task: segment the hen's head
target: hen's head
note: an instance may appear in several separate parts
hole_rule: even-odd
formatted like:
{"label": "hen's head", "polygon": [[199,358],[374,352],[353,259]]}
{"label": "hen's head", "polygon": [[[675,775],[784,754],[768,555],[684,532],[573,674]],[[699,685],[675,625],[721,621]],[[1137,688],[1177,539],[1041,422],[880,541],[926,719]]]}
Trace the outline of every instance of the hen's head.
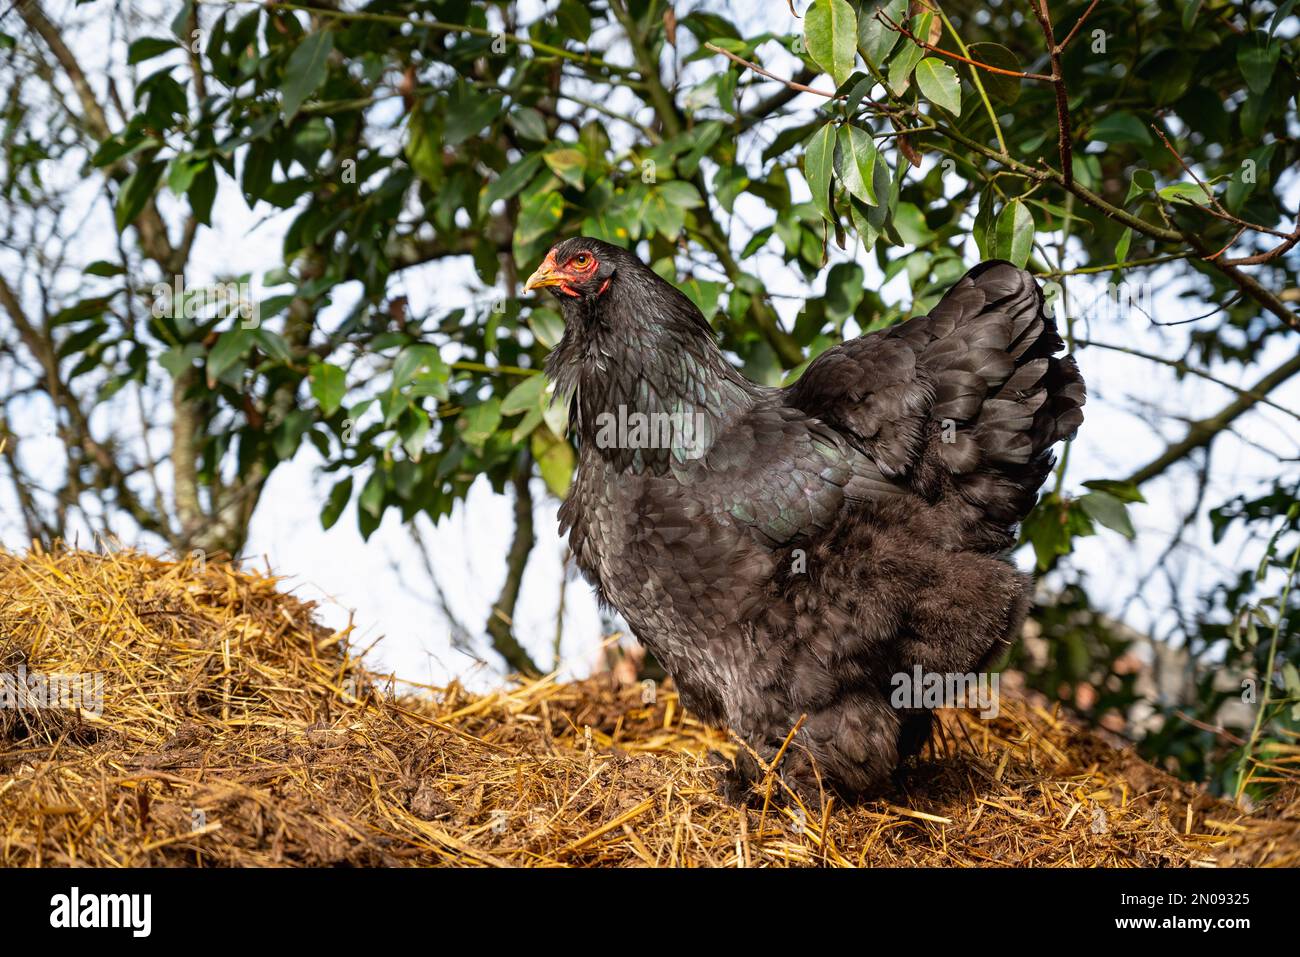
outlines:
{"label": "hen's head", "polygon": [[645,268],[633,255],[621,248],[599,240],[580,236],[564,240],[552,247],[539,267],[528,279],[524,287],[525,291],[549,287],[563,301],[567,298],[592,300],[607,294],[613,286],[619,282],[619,274]]}
{"label": "hen's head", "polygon": [[[524,286],[527,291],[546,287],[555,295],[565,322],[564,334],[547,358],[546,369],[559,394],[571,399],[570,416],[585,437],[594,441],[600,414],[624,406],[643,410],[647,399],[699,404],[699,396],[706,393],[720,404],[722,391],[710,388],[724,378],[734,386],[728,393],[741,405],[744,380],[729,365],[716,344],[711,327],[692,300],[639,259],[633,252],[600,240],[579,236],[556,242]],[[679,395],[685,387],[691,396]]]}

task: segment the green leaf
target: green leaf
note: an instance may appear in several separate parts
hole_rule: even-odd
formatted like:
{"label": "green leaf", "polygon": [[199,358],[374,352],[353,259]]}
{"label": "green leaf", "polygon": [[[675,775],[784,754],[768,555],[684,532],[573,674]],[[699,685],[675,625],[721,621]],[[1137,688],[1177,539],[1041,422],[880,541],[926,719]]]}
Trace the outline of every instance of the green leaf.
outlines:
{"label": "green leaf", "polygon": [[1162,198],[1172,201],[1178,201],[1194,205],[1205,205],[1210,202],[1210,197],[1202,186],[1196,183],[1178,182],[1159,189],[1159,194]]}
{"label": "green leaf", "polygon": [[565,182],[580,189],[584,186],[583,179],[587,163],[587,157],[581,150],[570,148],[562,148],[546,152],[543,157],[548,167]]}
{"label": "green leaf", "polygon": [[287,363],[292,361],[292,353],[286,340],[278,333],[265,327],[258,327],[250,330],[251,337],[267,356],[279,362]]}
{"label": "green leaf", "polygon": [[484,193],[484,202],[487,207],[499,200],[509,199],[521,190],[532,178],[541,167],[543,159],[541,154],[534,153],[528,155],[505,169],[497,178],[488,185]]}
{"label": "green leaf", "polygon": [[837,86],[845,82],[853,72],[857,34],[856,14],[846,0],[815,0],[805,13],[805,38],[807,50],[811,59],[834,79]]}
{"label": "green leaf", "polygon": [[1267,143],[1251,151],[1246,158],[1247,162],[1242,162],[1233,172],[1228,186],[1225,192],[1225,203],[1230,211],[1237,212],[1254,191],[1261,178],[1267,178],[1269,165],[1278,143]]}
{"label": "green leaf", "polygon": [[706,319],[711,319],[717,310],[720,294],[725,285],[719,282],[704,280],[692,276],[678,283],[678,287],[690,298]]}
{"label": "green leaf", "polygon": [[442,119],[440,114],[429,113],[422,109],[416,109],[411,113],[407,123],[407,131],[404,153],[411,167],[419,178],[435,189],[439,187],[445,177],[441,146],[442,140]]}
{"label": "green leaf", "polygon": [[398,430],[402,441],[402,445],[408,456],[413,461],[419,461],[424,450],[428,435],[431,430],[430,418],[425,411],[417,406],[411,408],[403,418]]}
{"label": "green leaf", "polygon": [[379,398],[380,407],[383,417],[383,424],[385,428],[394,424],[413,403],[413,396],[395,388],[391,388],[381,394]]}
{"label": "green leaf", "polygon": [[1008,260],[1018,267],[1024,268],[1032,251],[1035,227],[1033,215],[1029,207],[1018,199],[1013,199],[1003,210],[997,219],[995,235],[995,257]]}
{"label": "green leaf", "polygon": [[979,206],[973,222],[972,233],[981,258],[992,258],[995,240],[994,229],[995,220],[992,214],[994,206],[994,193],[991,187],[986,187],[979,195]]}
{"label": "green leaf", "polygon": [[692,184],[683,180],[669,180],[658,185],[657,190],[670,204],[686,209],[692,209],[700,207],[703,203],[698,191]]}
{"label": "green leaf", "polygon": [[294,50],[285,67],[282,89],[282,112],[286,121],[293,119],[307,98],[314,94],[324,81],[327,73],[328,59],[334,48],[334,36],[331,30],[325,29],[310,34],[302,40]]}
{"label": "green leaf", "polygon": [[874,170],[877,159],[877,151],[873,140],[869,133],[851,124],[845,124],[839,128],[836,156],[836,170],[838,177],[850,194],[872,206],[879,205],[874,189]]}
{"label": "green leaf", "polygon": [[885,3],[876,5],[873,9],[865,10],[858,20],[858,47],[865,60],[878,68],[882,66],[893,49],[900,35],[883,20],[875,16],[875,10],[880,9],[889,19],[898,24],[903,24],[907,11],[907,0],[889,0]]}
{"label": "green leaf", "polygon": [[[1010,71],[1023,72],[1023,68],[1016,54],[1003,45],[992,42],[980,42],[969,44],[970,58],[987,65]],[[985,91],[991,99],[1009,105],[1016,103],[1021,95],[1022,82],[1019,78],[980,69],[978,73]]]}
{"label": "green leaf", "polygon": [[102,260],[97,260],[88,265],[83,271],[88,275],[103,277],[111,277],[123,274],[126,270],[120,264]]}
{"label": "green leaf", "polygon": [[675,239],[685,227],[687,210],[699,207],[702,203],[698,191],[690,183],[680,180],[670,180],[656,185],[645,192],[637,210],[637,217],[647,230],[669,239]]}
{"label": "green leaf", "polygon": [[300,445],[303,434],[309,427],[312,421],[312,412],[302,409],[294,409],[288,412],[284,420],[275,431],[272,438],[272,446],[277,457],[282,461],[288,461],[292,459]]}
{"label": "green leaf", "polygon": [[640,224],[635,220],[635,209],[616,209],[604,207],[592,214],[583,221],[582,230],[583,234],[617,245],[627,247],[630,238],[638,233]]}
{"label": "green leaf", "polygon": [[880,236],[880,229],[872,221],[870,214],[878,211],[887,212],[887,207],[882,206],[868,207],[858,199],[850,199],[850,220],[862,243],[864,250],[869,251],[873,248]]}
{"label": "green leaf", "polygon": [[521,206],[515,238],[516,242],[521,245],[529,244],[540,238],[551,236],[562,219],[564,206],[563,197],[557,191],[544,191],[525,200]]}
{"label": "green leaf", "polygon": [[891,60],[888,75],[888,85],[895,95],[900,95],[907,89],[912,72],[915,67],[924,57],[925,50],[909,39],[904,38],[902,47],[894,55]]}
{"label": "green leaf", "polygon": [[1180,98],[1190,86],[1196,71],[1198,59],[1182,51],[1166,50],[1164,54],[1160,54],[1148,65],[1152,75],[1149,92],[1157,105],[1169,104]]}
{"label": "green leaf", "polygon": [[1033,510],[1022,526],[1021,539],[1032,544],[1035,554],[1037,567],[1040,572],[1048,569],[1057,556],[1069,554],[1071,546],[1071,538],[1062,504],[1056,496],[1046,496]]}
{"label": "green leaf", "polygon": [[1238,66],[1250,90],[1257,95],[1264,93],[1269,87],[1281,54],[1281,43],[1262,31],[1257,30],[1240,40],[1237,52]]}
{"label": "green leaf", "polygon": [[346,391],[346,375],[343,369],[332,364],[316,362],[311,366],[309,374],[311,393],[318,403],[324,416],[331,416],[340,406]]}
{"label": "green leaf", "polygon": [[128,65],[133,65],[171,51],[179,49],[175,39],[154,37],[145,37],[133,41],[128,49]]}
{"label": "green leaf", "polygon": [[531,107],[524,107],[515,110],[510,114],[508,121],[523,138],[537,142],[547,141],[548,135],[545,119],[541,112]]}
{"label": "green leaf", "polygon": [[516,444],[523,442],[544,420],[543,409],[540,407],[530,408],[511,433],[511,441]]}
{"label": "green leaf", "polygon": [[936,235],[929,227],[921,210],[915,204],[904,202],[898,204],[894,216],[894,224],[900,237],[905,243],[916,246],[923,246],[933,241]]}
{"label": "green leaf", "polygon": [[365,484],[359,497],[358,504],[361,510],[374,518],[378,518],[382,515],[385,490],[384,476],[381,471],[375,467]]}
{"label": "green leaf", "polygon": [[1146,125],[1132,114],[1125,112],[1110,113],[1097,122],[1090,131],[1093,139],[1112,144],[1127,143],[1142,145],[1152,145],[1152,138]]}
{"label": "green leaf", "polygon": [[567,441],[558,437],[547,428],[538,428],[532,433],[531,442],[532,453],[538,464],[539,471],[549,490],[559,498],[567,497],[572,480],[574,465],[573,449]]}
{"label": "green leaf", "polygon": [[455,147],[470,137],[477,134],[490,124],[500,115],[503,98],[499,95],[485,95],[466,86],[460,89],[453,98],[447,111],[445,145],[449,147]]}
{"label": "green leaf", "polygon": [[402,349],[394,363],[392,389],[399,389],[423,372],[445,380],[449,371],[437,347],[431,344],[415,344]]}
{"label": "green leaf", "polygon": [[249,330],[238,327],[222,332],[207,357],[207,376],[209,388],[214,388],[217,380],[242,357],[251,344],[252,340]]}
{"label": "green leaf", "polygon": [[119,135],[110,137],[101,143],[91,158],[91,165],[97,168],[108,166],[136,153],[161,147],[163,144],[161,140],[151,137],[123,137]]}
{"label": "green leaf", "polygon": [[52,326],[60,326],[100,317],[105,311],[112,296],[103,296],[84,299],[60,311],[49,321]]}
{"label": "green leaf", "polygon": [[751,181],[742,168],[720,166],[715,173],[712,183],[714,195],[721,206],[730,214],[734,214],[736,200],[743,191],[751,185]]}
{"label": "green leaf", "polygon": [[188,39],[187,34],[190,18],[194,10],[194,0],[184,0],[170,24],[170,28],[175,36],[181,39]]}
{"label": "green leaf", "polygon": [[1126,207],[1137,197],[1154,189],[1155,181],[1153,174],[1149,170],[1140,168],[1134,171],[1124,203]]}
{"label": "green leaf", "polygon": [[1283,683],[1289,697],[1295,698],[1300,696],[1300,671],[1294,663],[1287,661],[1282,666],[1282,675]]}
{"label": "green leaf", "polygon": [[505,416],[514,415],[534,409],[538,410],[539,415],[547,382],[544,375],[538,374],[528,377],[511,389],[501,403],[501,414]]}
{"label": "green leaf", "polygon": [[187,191],[187,195],[196,221],[205,225],[211,225],[211,212],[217,189],[216,168],[210,162],[204,164],[195,176]]}
{"label": "green leaf", "polygon": [[1125,503],[1145,503],[1146,499],[1136,485],[1130,482],[1114,480],[1091,480],[1083,483],[1084,487],[1097,491],[1104,492]]}
{"label": "green leaf", "polygon": [[168,187],[174,195],[179,196],[187,192],[196,176],[210,162],[205,158],[199,158],[191,154],[181,154],[171,160],[168,171],[167,180]]}
{"label": "green leaf", "polygon": [[117,230],[122,231],[134,221],[154,194],[165,165],[158,160],[141,164],[122,185],[117,201],[115,214]]}
{"label": "green leaf", "polygon": [[528,319],[528,325],[540,344],[549,350],[554,348],[559,342],[564,333],[564,325],[563,320],[557,312],[546,308],[534,308],[531,312]]}
{"label": "green leaf", "polygon": [[175,378],[204,356],[203,348],[198,343],[189,343],[182,347],[174,347],[168,350],[159,357],[159,363]]}
{"label": "green leaf", "polygon": [[1271,85],[1261,94],[1251,94],[1239,110],[1241,133],[1249,140],[1256,141],[1263,135],[1267,122],[1274,112],[1277,99],[1276,88]]}
{"label": "green leaf", "polygon": [[1079,497],[1078,503],[1088,515],[1098,523],[1119,533],[1131,540],[1135,537],[1135,531],[1127,512],[1125,505],[1121,500],[1106,492],[1094,491]]}
{"label": "green leaf", "polygon": [[501,400],[492,396],[486,401],[468,408],[462,413],[459,423],[465,443],[473,447],[481,448],[493,434],[500,423],[502,412]]}
{"label": "green leaf", "polygon": [[350,499],[353,483],[352,476],[347,476],[334,485],[328,495],[327,500],[321,512],[321,521],[323,529],[329,529],[335,524]]}
{"label": "green leaf", "polygon": [[960,83],[955,70],[941,59],[934,57],[927,57],[920,62],[915,69],[915,75],[921,94],[933,103],[956,116],[961,114],[961,94]]}
{"label": "green leaf", "polygon": [[1120,238],[1115,247],[1115,261],[1122,264],[1126,262],[1133,234],[1132,228],[1125,228]]}
{"label": "green leaf", "polygon": [[830,202],[830,192],[832,173],[834,166],[836,133],[834,123],[828,122],[812,136],[805,151],[804,160],[804,171],[812,196],[812,201],[824,219],[834,222]]}
{"label": "green leaf", "polygon": [[865,274],[861,266],[855,262],[842,262],[834,265],[827,275],[825,295],[823,299],[827,316],[841,321],[854,313],[865,295]]}

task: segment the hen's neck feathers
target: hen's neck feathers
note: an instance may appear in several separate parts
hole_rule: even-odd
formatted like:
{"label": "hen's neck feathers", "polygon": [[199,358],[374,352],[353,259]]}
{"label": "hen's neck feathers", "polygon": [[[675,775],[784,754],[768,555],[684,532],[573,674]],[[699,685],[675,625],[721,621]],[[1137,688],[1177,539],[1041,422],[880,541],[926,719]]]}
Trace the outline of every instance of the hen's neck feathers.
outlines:
{"label": "hen's neck feathers", "polygon": [[[758,389],[731,367],[718,347],[707,321],[685,295],[644,267],[620,270],[605,295],[562,299],[566,333],[548,359],[547,372],[556,384],[557,396],[568,402],[570,418],[581,441],[620,469],[660,471],[702,456],[723,429],[752,406]],[[651,431],[668,425],[679,430],[670,446],[634,431],[638,422],[647,422]]]}

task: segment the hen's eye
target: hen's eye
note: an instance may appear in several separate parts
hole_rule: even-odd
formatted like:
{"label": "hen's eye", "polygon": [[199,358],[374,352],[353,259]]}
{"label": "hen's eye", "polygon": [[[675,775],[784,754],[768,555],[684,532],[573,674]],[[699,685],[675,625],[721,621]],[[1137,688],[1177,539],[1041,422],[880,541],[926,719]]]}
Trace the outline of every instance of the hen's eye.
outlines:
{"label": "hen's eye", "polygon": [[590,263],[590,258],[587,254],[583,253],[577,255],[573,260],[574,265],[580,268],[584,268]]}

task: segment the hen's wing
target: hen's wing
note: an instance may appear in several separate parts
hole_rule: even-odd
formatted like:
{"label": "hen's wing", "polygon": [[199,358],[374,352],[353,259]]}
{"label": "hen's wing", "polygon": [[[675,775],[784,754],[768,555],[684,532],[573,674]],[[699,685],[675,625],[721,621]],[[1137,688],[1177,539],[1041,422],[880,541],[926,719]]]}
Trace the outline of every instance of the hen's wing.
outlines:
{"label": "hen's wing", "polygon": [[996,259],[973,268],[948,292],[930,314],[848,342],[819,356],[786,392],[785,401],[835,427],[887,476],[904,482],[932,502],[954,507],[963,546],[1000,549],[1014,542],[1014,526],[1025,517],[1053,463],[1051,445],[1072,435],[1081,422],[1086,387],[1071,356],[1056,356],[1065,346],[1044,309],[1041,290],[1028,272]]}

